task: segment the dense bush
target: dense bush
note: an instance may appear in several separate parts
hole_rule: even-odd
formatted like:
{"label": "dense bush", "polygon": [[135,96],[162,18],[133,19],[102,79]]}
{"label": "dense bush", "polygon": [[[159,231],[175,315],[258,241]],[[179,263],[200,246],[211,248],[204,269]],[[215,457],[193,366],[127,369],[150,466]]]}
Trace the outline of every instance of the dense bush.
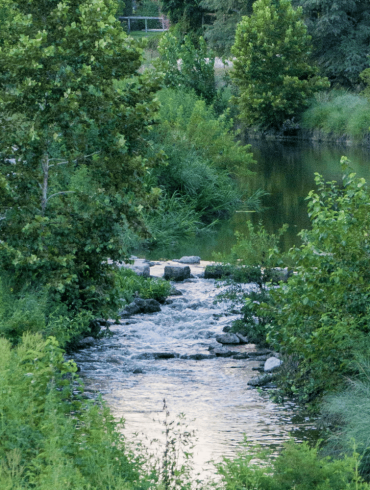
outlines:
{"label": "dense bush", "polygon": [[317,76],[317,68],[312,66],[310,58],[311,41],[302,18],[302,9],[293,9],[290,0],[280,0],[276,2],[269,0],[257,0],[253,5],[253,13],[250,17],[245,16],[242,21],[238,24],[235,41],[232,52],[235,57],[234,68],[231,73],[234,82],[239,88],[240,94],[237,100],[240,108],[240,117],[248,125],[258,125],[263,128],[274,127],[280,127],[285,121],[300,113],[307,105],[308,99],[314,92],[329,86],[328,81]]}
{"label": "dense bush", "polygon": [[120,424],[115,422],[108,408],[101,400],[90,401],[83,398],[83,387],[74,373],[77,368],[73,361],[64,362],[63,352],[52,337],[47,340],[42,339],[40,335],[25,334],[19,347],[11,349],[9,342],[0,337],[0,411],[1,415],[0,436],[0,487],[5,490],[35,489],[40,490],[85,490],[89,488],[93,490],[132,488],[145,488],[149,485],[141,480],[138,463],[134,464],[132,456],[126,447],[124,439],[120,431]]}
{"label": "dense bush", "polygon": [[356,94],[352,94],[337,90],[318,95],[310,107],[302,114],[302,127],[313,130],[318,129],[328,133],[333,133],[339,136],[346,135],[356,138],[360,138],[369,133],[370,123],[370,101],[364,96]]}
{"label": "dense bush", "polygon": [[166,87],[193,90],[207,101],[211,103],[216,94],[214,67],[214,56],[212,52],[208,52],[207,45],[202,37],[199,38],[199,46],[196,47],[189,36],[185,36],[183,40],[177,38],[172,32],[168,32],[161,37],[158,49],[160,55],[158,60],[154,63],[157,69],[164,73],[164,83]]}
{"label": "dense bush", "polygon": [[0,266],[23,282],[42,283],[73,310],[87,309],[97,316],[108,318],[117,310],[118,305],[113,282],[112,267],[107,264],[107,259],[118,260],[125,258],[130,235],[142,233],[144,226],[140,211],[150,191],[142,185],[148,170],[157,160],[147,161],[142,157],[149,127],[158,106],[153,97],[159,83],[155,75],[137,74],[141,61],[141,47],[123,32],[121,24],[115,18],[117,3],[95,0],[94,6],[83,0],[71,8],[68,2],[52,1],[45,3],[40,0],[30,3],[3,2],[12,14],[3,25],[2,46],[0,52],[0,131],[2,143],[0,151],[0,188],[1,210],[0,243]]}
{"label": "dense bush", "polygon": [[281,384],[287,393],[297,394],[303,402],[331,389],[343,381],[343,375],[355,372],[353,360],[366,343],[369,335],[369,318],[370,244],[368,231],[370,224],[369,199],[370,192],[364,179],[357,178],[350,170],[345,157],[342,161],[343,169],[343,183],[333,182],[325,183],[320,175],[316,174],[317,192],[310,191],[308,209],[312,224],[312,230],[303,230],[300,234],[304,245],[290,250],[289,255],[294,264],[295,272],[283,286],[270,290],[275,307],[265,309],[274,317],[269,328],[268,340],[292,360],[292,370],[281,379]]}
{"label": "dense bush", "polygon": [[359,459],[357,454],[343,459],[335,460],[318,456],[318,448],[310,448],[307,443],[297,444],[292,441],[285,444],[284,449],[276,458],[266,451],[256,450],[247,446],[234,460],[226,459],[218,467],[218,473],[222,475],[226,490],[236,490],[240,489],[255,490],[342,490],[346,489],[361,490],[370,489],[369,484],[363,482],[358,472]]}

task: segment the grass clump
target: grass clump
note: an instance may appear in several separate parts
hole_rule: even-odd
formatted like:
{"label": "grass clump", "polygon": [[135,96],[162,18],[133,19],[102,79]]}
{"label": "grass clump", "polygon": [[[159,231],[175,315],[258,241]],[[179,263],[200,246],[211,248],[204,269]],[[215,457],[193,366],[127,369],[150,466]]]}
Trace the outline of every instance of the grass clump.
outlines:
{"label": "grass clump", "polygon": [[118,286],[122,298],[126,303],[130,303],[136,296],[145,299],[154,299],[162,303],[171,292],[171,284],[163,279],[152,277],[147,278],[145,277],[139,276],[132,270],[124,268],[120,268],[116,273]]}
{"label": "grass clump", "polygon": [[269,452],[251,448],[247,446],[234,460],[226,459],[218,467],[218,471],[222,476],[225,490],[236,490],[241,488],[251,490],[342,490],[346,489],[361,490],[370,489],[369,484],[363,482],[358,472],[359,458],[357,454],[338,460],[333,460],[329,457],[320,457],[318,453],[318,447],[310,448],[306,442],[299,445],[291,441],[284,445],[284,449],[276,458]]}
{"label": "grass clump", "polygon": [[241,206],[258,206],[258,199],[252,198],[245,189],[239,189],[233,177],[236,173],[249,174],[253,159],[249,145],[245,146],[236,141],[231,120],[225,116],[217,116],[212,107],[207,106],[205,102],[194,93],[183,90],[164,89],[157,95],[161,104],[158,123],[152,133],[152,145],[147,157],[154,158],[159,154],[164,155],[165,163],[162,167],[152,170],[148,179],[148,185],[157,190],[158,199],[157,208],[147,209],[145,220],[153,238],[149,240],[149,246],[163,246],[174,245],[184,238],[210,229],[210,225],[230,216],[235,209]]}
{"label": "grass clump", "polygon": [[304,128],[313,130],[318,129],[326,133],[333,133],[338,136],[347,135],[356,138],[361,138],[369,133],[370,123],[370,101],[363,95],[353,94],[338,90],[334,90],[328,94],[318,96],[309,109],[302,115],[302,124]]}
{"label": "grass clump", "polygon": [[25,334],[18,347],[12,349],[10,342],[0,337],[0,410],[2,422],[0,428],[0,488],[12,490],[25,489],[50,490],[88,490],[144,488],[139,471],[140,467],[133,459],[119,430],[120,424],[116,423],[106,405],[99,398],[93,402],[82,398],[83,387],[81,383],[77,389],[80,394],[76,394],[76,365],[72,361],[64,362],[63,352],[54,338],[43,339],[40,334]]}
{"label": "grass clump", "polygon": [[353,445],[355,440],[357,452],[361,455],[360,471],[363,477],[368,481],[370,480],[370,374],[370,364],[368,356],[360,356],[356,363],[355,369],[359,374],[347,381],[347,384],[342,391],[327,396],[324,400],[322,411],[322,421],[325,426],[330,426],[331,428],[326,446],[325,451],[334,456],[337,457],[344,453],[350,454]]}

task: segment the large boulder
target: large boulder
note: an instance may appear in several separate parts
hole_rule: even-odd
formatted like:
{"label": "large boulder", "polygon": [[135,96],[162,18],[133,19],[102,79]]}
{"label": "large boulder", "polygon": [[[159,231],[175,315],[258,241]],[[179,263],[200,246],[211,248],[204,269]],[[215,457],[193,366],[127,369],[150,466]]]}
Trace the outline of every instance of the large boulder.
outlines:
{"label": "large boulder", "polygon": [[237,332],[235,335],[238,337],[241,344],[247,344],[249,343],[248,338],[244,336],[240,333]]}
{"label": "large boulder", "polygon": [[222,344],[239,344],[240,342],[240,340],[238,336],[232,333],[224,333],[226,334],[222,334],[218,335],[215,337],[216,341]]}
{"label": "large boulder", "polygon": [[264,365],[264,371],[267,372],[272,372],[276,370],[282,365],[283,361],[282,361],[276,357],[271,357],[267,359]]}
{"label": "large boulder", "polygon": [[169,280],[176,281],[178,282],[190,278],[191,273],[190,272],[190,267],[188,266],[183,267],[181,266],[165,266],[164,273],[164,279]]}
{"label": "large boulder", "polygon": [[133,302],[126,306],[121,316],[138,314],[141,313],[153,313],[161,311],[159,302],[153,299],[146,299],[136,298]]}
{"label": "large boulder", "polygon": [[173,262],[177,262],[183,264],[199,264],[201,259],[200,258],[199,256],[183,256],[182,258],[178,259],[173,259]]}

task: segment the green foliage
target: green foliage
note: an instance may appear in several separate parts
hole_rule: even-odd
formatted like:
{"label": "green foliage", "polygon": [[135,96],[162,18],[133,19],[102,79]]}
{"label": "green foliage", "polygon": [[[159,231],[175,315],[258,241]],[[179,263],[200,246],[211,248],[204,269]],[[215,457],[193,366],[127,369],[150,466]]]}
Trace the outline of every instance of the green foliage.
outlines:
{"label": "green foliage", "polygon": [[359,74],[368,66],[368,48],[370,40],[370,3],[362,0],[338,0],[334,2],[330,0],[296,0],[295,3],[302,6],[310,34],[313,40],[313,55],[320,67],[322,74],[328,77],[332,83],[340,84],[350,88],[356,87],[360,82]]}
{"label": "green foliage", "polygon": [[137,296],[144,299],[154,299],[158,301],[164,301],[171,291],[171,286],[169,282],[159,278],[153,278],[151,277],[147,278],[137,275],[134,271],[121,267],[116,273],[118,285],[122,299],[129,303]]}
{"label": "green foliage", "polygon": [[345,134],[355,138],[360,138],[369,133],[370,121],[370,101],[363,96],[355,94],[351,94],[340,91],[332,91],[321,97],[317,97],[312,104],[310,108],[303,113],[302,122],[303,127],[314,130],[319,129],[328,133],[333,133],[340,136]]}
{"label": "green foliage", "polygon": [[329,423],[332,430],[328,437],[325,450],[335,457],[345,453],[349,454],[355,441],[357,450],[361,456],[360,472],[368,481],[370,474],[369,432],[370,422],[369,417],[370,385],[369,381],[370,369],[369,360],[367,356],[356,360],[356,369],[359,375],[349,380],[344,390],[326,397],[322,407],[322,420],[327,426]]}
{"label": "green foliage", "polygon": [[73,361],[64,362],[63,352],[52,337],[44,341],[40,335],[32,335],[26,334],[17,349],[11,349],[8,341],[0,338],[0,412],[2,422],[0,428],[0,485],[2,489],[72,490],[138,488],[145,483],[140,484],[139,464],[135,467],[120,430],[120,424],[115,422],[107,406],[99,398],[93,402],[82,398],[83,387],[74,373],[78,369]]}
{"label": "green foliage", "polygon": [[45,337],[52,335],[57,338],[58,342],[63,346],[74,343],[82,334],[92,334],[91,328],[92,313],[83,309],[78,311],[68,310],[67,306],[59,301],[45,288],[37,288],[24,284],[20,287],[16,285],[14,280],[3,273],[0,283],[0,337],[5,337],[16,345],[25,333],[40,333]]}
{"label": "green foliage", "polygon": [[311,40],[307,33],[307,29],[302,19],[302,9],[295,10],[292,6],[290,0],[280,0],[276,2],[269,0],[257,0],[253,5],[253,14],[249,17],[244,17],[237,29],[235,43],[231,51],[236,58],[231,75],[235,84],[239,87],[240,93],[238,100],[242,120],[249,126],[257,124],[263,128],[278,127],[286,120],[300,113],[307,105],[308,98],[315,92],[328,86],[328,81],[317,76],[317,70],[310,62]]}
{"label": "green foliage", "polygon": [[[272,317],[270,312],[266,311],[266,304],[271,305],[272,298],[266,285],[277,284],[282,280],[281,270],[277,266],[281,265],[284,258],[279,249],[280,238],[287,230],[286,224],[275,234],[270,234],[266,231],[261,222],[256,226],[249,220],[246,234],[236,233],[237,242],[232,248],[230,256],[218,259],[229,264],[228,271],[232,278],[231,287],[225,295],[237,298],[238,302],[244,302],[241,312],[243,315],[242,319],[235,321],[232,326],[232,331],[241,333],[247,337],[250,342],[266,346],[267,327],[271,324]],[[256,289],[247,293],[237,285],[241,283],[256,283]]]}
{"label": "green foliage", "polygon": [[181,24],[181,30],[185,33],[193,31],[198,33],[202,25],[202,16],[204,11],[200,5],[200,0],[161,0],[162,11],[169,16],[172,24]]}
{"label": "green foliage", "polygon": [[369,201],[369,190],[364,179],[357,178],[349,169],[347,159],[342,158],[343,181],[340,185],[335,182],[325,183],[320,175],[316,173],[317,192],[310,191],[308,207],[313,229],[300,232],[303,244],[299,249],[293,248],[289,253],[295,272],[283,286],[270,290],[274,307],[265,309],[272,317],[268,340],[292,360],[293,369],[281,378],[281,386],[286,393],[295,394],[304,402],[334,387],[343,380],[343,376],[354,372],[353,360],[357,352],[365,344],[369,334],[369,286],[370,274],[368,229],[370,224]]}
{"label": "green foliage", "polygon": [[247,446],[234,460],[226,459],[218,467],[218,472],[223,478],[226,490],[236,490],[242,488],[248,490],[342,490],[346,489],[363,490],[370,488],[369,484],[363,482],[358,473],[359,458],[357,454],[338,460],[319,457],[317,448],[310,448],[306,442],[299,445],[291,441],[284,445],[283,451],[275,458],[267,451],[256,450]]}
{"label": "green foliage", "polygon": [[46,284],[55,295],[71,309],[85,308],[102,317],[110,317],[118,307],[111,266],[107,265],[106,259],[118,260],[124,257],[132,235],[143,232],[143,222],[140,211],[150,189],[144,188],[143,181],[155,158],[149,161],[141,156],[146,143],[147,131],[157,107],[153,97],[159,81],[153,73],[138,74],[142,51],[139,45],[125,34],[115,16],[117,5],[114,1],[75,2],[73,7],[67,2],[11,2],[4,3],[13,13],[3,25],[4,36],[0,52],[0,72],[1,196],[0,259],[2,268],[28,282],[38,281]]}
{"label": "green foliage", "polygon": [[287,230],[288,225],[285,225],[275,234],[268,233],[264,227],[261,220],[256,227],[251,221],[247,221],[247,232],[243,234],[236,232],[237,243],[232,248],[231,253],[232,257],[231,260],[236,261],[241,264],[252,266],[259,266],[265,268],[277,267],[281,262],[281,258],[277,259],[279,244],[281,238]]}
{"label": "green foliage", "polygon": [[155,156],[161,149],[167,156],[167,164],[152,171],[148,185],[157,189],[159,201],[158,208],[146,211],[147,225],[154,239],[153,244],[162,245],[171,245],[197,232],[217,219],[226,217],[239,206],[243,204],[242,200],[248,201],[249,196],[238,189],[230,177],[232,173],[248,173],[253,160],[249,145],[243,146],[235,140],[235,134],[232,129],[232,122],[225,116],[216,116],[213,110],[193,92],[186,92],[182,90],[164,89],[157,95],[161,104],[158,123],[152,133],[153,144],[151,150]]}
{"label": "green foliage", "polygon": [[201,5],[204,9],[214,13],[214,16],[205,16],[206,21],[211,21],[211,24],[206,23],[205,37],[210,47],[214,49],[218,55],[224,55],[228,56],[231,52],[231,48],[235,41],[235,34],[237,25],[242,19],[243,15],[250,15],[252,11],[252,5],[255,0],[202,0]]}
{"label": "green foliage", "polygon": [[201,36],[199,39],[199,47],[195,47],[189,35],[185,36],[182,42],[173,33],[169,32],[163,35],[158,46],[160,57],[155,63],[156,68],[164,73],[164,83],[166,87],[183,89],[188,90],[194,90],[198,96],[202,97],[209,103],[213,100],[216,94],[214,71],[214,55],[210,52],[209,54],[205,41]]}

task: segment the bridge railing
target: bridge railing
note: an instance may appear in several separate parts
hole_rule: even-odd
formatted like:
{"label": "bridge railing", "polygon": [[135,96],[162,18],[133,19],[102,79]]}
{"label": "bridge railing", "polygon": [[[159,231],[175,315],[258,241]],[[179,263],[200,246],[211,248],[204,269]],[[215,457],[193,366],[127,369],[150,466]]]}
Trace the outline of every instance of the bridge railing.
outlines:
{"label": "bridge railing", "polygon": [[162,25],[162,29],[155,29],[157,31],[165,31],[169,29],[165,25],[167,20],[163,17],[140,16],[121,16],[120,15],[119,20],[127,20],[128,22],[128,32],[131,32],[131,21],[134,20],[144,20],[145,22],[145,31],[147,34],[148,30],[148,20],[158,20],[160,21]]}

